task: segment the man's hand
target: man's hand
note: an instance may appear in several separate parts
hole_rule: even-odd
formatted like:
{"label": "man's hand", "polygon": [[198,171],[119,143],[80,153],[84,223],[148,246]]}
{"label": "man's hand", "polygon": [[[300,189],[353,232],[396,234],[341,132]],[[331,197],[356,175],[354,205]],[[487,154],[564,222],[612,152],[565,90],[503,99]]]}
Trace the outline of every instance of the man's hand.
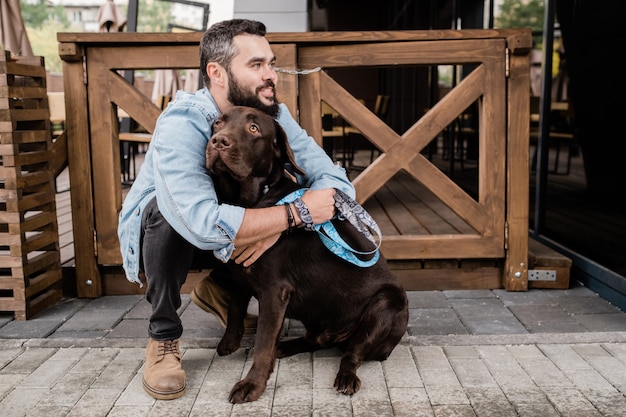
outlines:
{"label": "man's hand", "polygon": [[248,246],[241,248],[236,248],[230,258],[238,264],[243,264],[244,268],[251,265],[262,256],[264,252],[274,245],[282,235],[280,233],[252,243]]}
{"label": "man's hand", "polygon": [[[234,241],[236,248],[231,257],[236,263],[248,267],[261,257],[263,253],[276,243],[284,230],[288,227],[286,211],[282,206],[276,206],[260,209],[247,209],[242,225]],[[317,190],[309,190],[304,193],[302,200],[307,206],[312,217],[314,224],[322,224],[332,219],[335,213],[334,198],[335,190],[331,188]],[[302,226],[302,221],[296,209],[294,215],[298,226]]]}
{"label": "man's hand", "polygon": [[[306,205],[313,219],[313,224],[321,224],[330,220],[334,217],[336,208],[334,204],[335,203],[334,199],[335,191],[333,188],[325,188],[327,189],[313,190],[309,190],[305,192],[301,199]],[[298,217],[296,222],[301,225],[301,221],[298,214],[294,214]]]}

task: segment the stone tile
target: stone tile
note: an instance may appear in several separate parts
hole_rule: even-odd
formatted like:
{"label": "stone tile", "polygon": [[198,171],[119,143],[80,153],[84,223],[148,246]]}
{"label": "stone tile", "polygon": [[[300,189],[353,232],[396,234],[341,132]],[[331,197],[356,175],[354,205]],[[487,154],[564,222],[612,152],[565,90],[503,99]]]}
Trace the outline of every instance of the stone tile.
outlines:
{"label": "stone tile", "polygon": [[495,292],[490,290],[447,290],[442,293],[449,299],[469,299],[492,298],[496,298]]}
{"label": "stone tile", "polygon": [[577,315],[584,314],[617,313],[624,315],[618,308],[607,301],[598,296],[578,297],[566,297],[558,298],[557,303],[571,314]]}
{"label": "stone tile", "polygon": [[515,292],[517,291],[508,291],[501,289],[496,289],[492,291],[502,302],[505,306],[518,305],[544,305],[555,304],[555,300],[549,296],[546,290],[540,289],[531,289],[527,291]]}
{"label": "stone tile", "polygon": [[13,320],[14,318],[14,313],[5,312],[1,312],[0,315],[0,328],[7,323]]}
{"label": "stone tile", "polygon": [[525,334],[529,332],[502,303],[496,299],[456,299],[451,301],[453,308],[461,318],[462,322],[471,334]]}
{"label": "stone tile", "polygon": [[578,416],[601,417],[600,413],[586,397],[580,391],[573,387],[550,386],[543,389],[547,396],[558,412],[559,412],[564,416],[580,415]]}
{"label": "stone tile", "polygon": [[[25,350],[9,364],[0,370],[0,374],[24,374],[28,375],[35,371],[40,365],[44,363],[58,351],[52,348],[44,348],[42,349],[29,349]],[[7,375],[2,375],[4,379]]]}
{"label": "stone tile", "polygon": [[90,387],[89,388],[74,406],[68,416],[69,417],[89,417],[106,416],[114,404],[116,399],[121,391],[114,389],[105,389]]}
{"label": "stone tile", "polygon": [[45,338],[51,335],[59,326],[61,322],[54,320],[34,320],[18,321],[12,320],[0,328],[0,339],[20,339]]}
{"label": "stone tile", "polygon": [[339,394],[332,386],[313,390],[313,413],[310,415],[317,417],[353,417],[351,400],[349,396]]}
{"label": "stone tile", "polygon": [[223,330],[223,327],[213,314],[208,313],[197,306],[192,301],[185,309],[180,316],[184,329],[199,329],[210,328]]}
{"label": "stone tile", "polygon": [[521,403],[516,405],[519,416],[524,417],[535,417],[539,416],[546,417],[557,417],[562,416],[554,408],[551,404],[538,403]]}
{"label": "stone tile", "polygon": [[445,308],[449,306],[448,300],[442,291],[408,291],[407,296],[410,309],[419,308]]}
{"label": "stone tile", "polygon": [[143,364],[145,356],[145,349],[141,348],[125,348],[120,350],[118,355],[111,360],[105,370],[100,373],[96,381],[88,387],[91,390],[97,389],[102,390],[112,390],[118,393],[122,392],[135,376]]}
{"label": "stone tile", "polygon": [[68,414],[71,410],[71,406],[48,405],[44,405],[45,399],[36,406],[28,411],[28,417],[39,417],[60,416],[64,416]]}
{"label": "stone tile", "polygon": [[63,299],[54,305],[46,309],[29,321],[33,320],[37,321],[41,320],[62,321],[66,320],[77,312],[84,308],[92,301],[87,299],[69,298],[71,299]]}
{"label": "stone tile", "polygon": [[332,357],[319,357],[318,352],[315,351],[313,365],[313,389],[329,389],[333,388],[334,381],[338,371],[339,370],[340,356]]}
{"label": "stone tile", "polygon": [[124,318],[131,319],[147,319],[150,317],[152,310],[150,303],[144,298],[142,298],[127,314]]}
{"label": "stone tile", "polygon": [[129,310],[123,309],[109,309],[99,308],[96,310],[90,310],[84,309],[78,312],[66,322],[61,325],[58,330],[62,332],[75,331],[86,331],[111,330],[120,322],[127,312]]}
{"label": "stone tile", "polygon": [[585,328],[560,306],[551,304],[541,306],[524,304],[526,305],[512,305],[508,308],[522,324],[532,333],[559,333],[584,332]]}
{"label": "stone tile", "polygon": [[575,315],[574,317],[577,322],[581,323],[587,331],[598,332],[622,332],[626,331],[626,315],[623,313],[611,313],[607,314],[591,314]]}
{"label": "stone tile", "polygon": [[128,312],[142,300],[144,296],[142,295],[122,295],[118,296],[108,296],[96,298],[92,300],[82,310],[91,312],[99,310],[124,310]]}
{"label": "stone tile", "polygon": [[311,353],[302,353],[288,357],[279,360],[277,366],[280,371],[277,375],[277,393],[279,388],[293,386],[312,386],[313,377],[312,372],[313,368],[312,364],[313,360]]}
{"label": "stone tile", "polygon": [[410,309],[409,314],[408,333],[413,336],[426,335],[468,334],[469,333],[454,310],[448,307],[446,308],[426,308],[422,309],[418,308]]}
{"label": "stone tile", "polygon": [[580,297],[595,297],[599,295],[576,281],[573,281],[568,289],[550,290],[545,291],[546,295],[555,298]]}
{"label": "stone tile", "polygon": [[477,388],[466,388],[468,396],[472,405],[474,412],[479,416],[507,417],[509,416],[514,417],[518,416],[514,407],[509,401],[504,393],[497,387],[485,388],[479,387]]}
{"label": "stone tile", "polygon": [[19,386],[4,398],[0,402],[0,409],[2,412],[3,417],[23,416],[30,415],[29,411],[35,407],[39,401],[40,401],[48,395],[49,391],[47,388],[20,388]]}
{"label": "stone tile", "polygon": [[125,318],[118,324],[108,333],[106,337],[111,338],[140,338],[142,334],[146,340],[149,338],[148,332],[148,327],[149,323],[148,319],[127,319]]}
{"label": "stone tile", "polygon": [[411,358],[408,359],[388,359],[382,362],[387,388],[424,388],[418,371]]}
{"label": "stone tile", "polygon": [[95,331],[87,330],[74,330],[70,331],[57,331],[47,337],[50,339],[99,339],[106,337],[110,332],[109,330],[93,330]]}

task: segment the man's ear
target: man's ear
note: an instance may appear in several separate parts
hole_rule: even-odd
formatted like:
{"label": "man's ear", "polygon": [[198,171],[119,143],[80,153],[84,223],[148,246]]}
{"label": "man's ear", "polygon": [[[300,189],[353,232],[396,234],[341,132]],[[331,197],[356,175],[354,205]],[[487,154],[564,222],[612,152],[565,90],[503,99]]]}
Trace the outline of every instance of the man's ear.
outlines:
{"label": "man's ear", "polygon": [[214,62],[208,63],[206,68],[207,74],[210,80],[212,85],[214,84],[219,85],[224,85],[226,81],[226,72],[224,68],[220,65]]}

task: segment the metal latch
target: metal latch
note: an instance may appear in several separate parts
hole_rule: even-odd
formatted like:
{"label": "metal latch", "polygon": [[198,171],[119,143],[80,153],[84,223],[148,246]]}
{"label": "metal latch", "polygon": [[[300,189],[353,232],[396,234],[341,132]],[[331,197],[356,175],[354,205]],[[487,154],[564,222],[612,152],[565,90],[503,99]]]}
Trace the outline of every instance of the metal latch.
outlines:
{"label": "metal latch", "polygon": [[556,270],[528,270],[528,281],[556,281]]}

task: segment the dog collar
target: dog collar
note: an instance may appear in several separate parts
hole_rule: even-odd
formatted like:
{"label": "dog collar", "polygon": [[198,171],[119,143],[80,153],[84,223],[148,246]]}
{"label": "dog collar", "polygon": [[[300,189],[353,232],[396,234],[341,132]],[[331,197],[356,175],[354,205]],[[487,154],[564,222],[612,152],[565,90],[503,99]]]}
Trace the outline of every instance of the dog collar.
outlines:
{"label": "dog collar", "polygon": [[[379,250],[382,240],[382,235],[376,222],[365,209],[349,196],[340,190],[336,189],[335,197],[335,205],[338,211],[338,219],[343,221],[348,220],[358,231],[366,236],[376,247],[371,251],[359,251],[353,248],[346,242],[341,237],[339,233],[330,221],[320,224],[314,226],[320,239],[327,248],[335,255],[359,267],[368,267],[373,265],[379,260]],[[293,202],[304,194],[307,189],[299,189],[282,198],[276,205],[280,205]],[[357,255],[373,255],[372,258],[366,261],[360,259]],[[377,241],[369,230],[373,230],[377,235],[379,241]]]}

